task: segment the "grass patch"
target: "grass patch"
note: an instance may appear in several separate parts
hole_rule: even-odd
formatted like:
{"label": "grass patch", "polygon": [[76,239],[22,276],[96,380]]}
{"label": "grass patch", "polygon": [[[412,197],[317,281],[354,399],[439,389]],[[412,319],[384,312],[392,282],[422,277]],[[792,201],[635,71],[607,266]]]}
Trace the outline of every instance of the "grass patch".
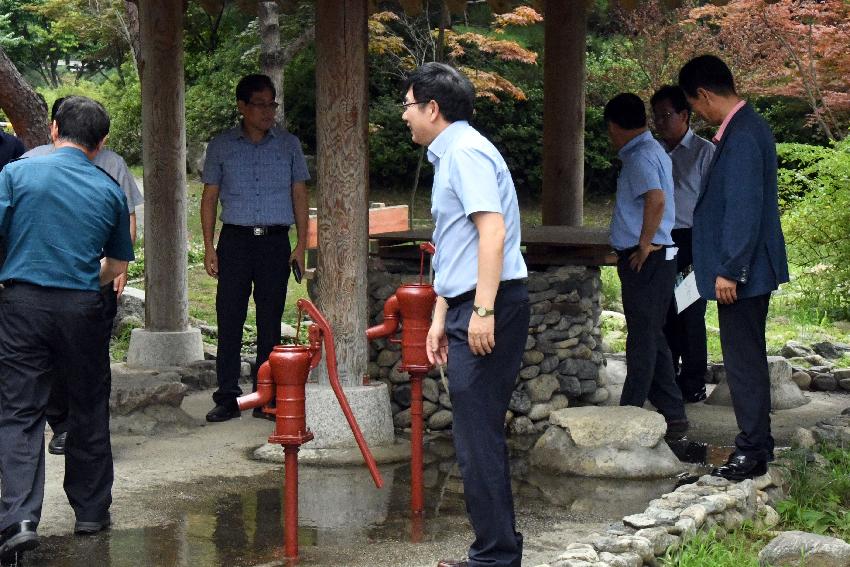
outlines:
{"label": "grass patch", "polygon": [[758,552],[771,539],[767,534],[756,532],[751,526],[747,525],[730,533],[720,540],[715,530],[705,533],[699,533],[685,543],[681,548],[668,552],[661,560],[661,564],[666,567],[759,567]]}

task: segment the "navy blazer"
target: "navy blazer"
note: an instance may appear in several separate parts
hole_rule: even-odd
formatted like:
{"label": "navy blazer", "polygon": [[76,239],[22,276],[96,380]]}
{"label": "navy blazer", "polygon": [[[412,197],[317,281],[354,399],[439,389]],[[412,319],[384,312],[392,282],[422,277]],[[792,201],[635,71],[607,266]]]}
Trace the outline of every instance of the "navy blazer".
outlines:
{"label": "navy blazer", "polygon": [[732,117],[716,149],[710,169],[704,180],[694,211],[693,230],[693,248],[694,268],[700,295],[707,299],[716,299],[715,282],[718,275],[738,282],[737,298],[748,298],[768,293],[789,280],[787,259],[778,206],[776,143],[767,123],[747,104]]}

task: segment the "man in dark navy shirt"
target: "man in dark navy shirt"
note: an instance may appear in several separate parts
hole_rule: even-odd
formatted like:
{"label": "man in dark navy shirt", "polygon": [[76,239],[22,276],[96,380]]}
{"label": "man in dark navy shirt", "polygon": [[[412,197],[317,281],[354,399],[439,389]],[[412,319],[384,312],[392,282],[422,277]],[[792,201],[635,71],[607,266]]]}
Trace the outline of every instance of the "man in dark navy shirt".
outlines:
{"label": "man in dark navy shirt", "polygon": [[71,97],[62,104],[50,129],[56,148],[52,154],[9,163],[0,173],[0,234],[8,243],[8,254],[0,272],[0,429],[0,561],[16,561],[21,553],[38,545],[37,531],[44,495],[45,462],[44,433],[45,415],[54,369],[61,367],[67,381],[69,409],[64,488],[76,516],[75,533],[93,534],[109,526],[113,470],[109,428],[109,395],[110,391],[109,340],[112,318],[99,289],[124,271],[133,256],[126,199],[117,183],[90,162],[102,147],[109,130],[109,116],[100,104],[84,97]]}

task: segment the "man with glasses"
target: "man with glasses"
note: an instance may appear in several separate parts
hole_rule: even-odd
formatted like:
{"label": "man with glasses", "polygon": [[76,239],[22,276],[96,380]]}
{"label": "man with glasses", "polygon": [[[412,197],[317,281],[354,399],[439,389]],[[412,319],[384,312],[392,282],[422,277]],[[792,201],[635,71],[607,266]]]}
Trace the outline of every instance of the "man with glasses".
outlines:
{"label": "man with glasses", "polygon": [[[267,75],[251,74],[242,78],[236,88],[237,108],[243,119],[240,124],[214,138],[208,146],[202,178],[204,186],[200,212],[205,248],[204,262],[207,273],[218,280],[216,303],[218,330],[217,368],[218,390],[212,395],[216,406],[205,416],[208,422],[220,422],[241,416],[235,400],[241,393],[238,383],[240,373],[243,327],[252,290],[256,308],[257,338],[256,364],[252,372],[256,390],[256,371],[267,359],[274,345],[280,343],[280,325],[284,307],[291,262],[295,262],[303,272],[307,237],[308,197],[305,181],[310,178],[298,138],[275,125],[276,93],[271,79]],[[214,242],[217,208],[220,201],[222,226],[217,246]],[[297,245],[291,250],[288,232],[293,223],[297,228]],[[259,408],[252,413],[256,417],[265,417]]]}
{"label": "man with glasses", "polygon": [[[684,276],[691,270],[693,261],[692,240],[693,212],[703,179],[708,172],[714,152],[714,146],[710,141],[696,135],[689,127],[691,110],[684,93],[679,86],[667,85],[656,91],[650,99],[655,130],[672,161],[675,209],[675,221],[671,235],[678,252],[676,257],[677,271]],[[682,393],[685,403],[695,403],[706,399],[705,381],[704,377],[707,367],[707,351],[705,322],[706,300],[701,298],[678,314],[675,301],[671,301],[664,330],[672,355],[676,381]]]}
{"label": "man with glasses", "polygon": [[508,457],[503,421],[521,364],[530,315],[526,283],[527,271],[520,249],[520,219],[517,197],[509,169],[497,148],[470,125],[475,98],[473,85],[463,74],[443,63],[427,63],[410,74],[405,83],[402,118],[410,129],[413,142],[428,148],[428,160],[433,164],[432,213],[435,223],[433,238],[436,246],[434,287],[438,296],[426,347],[430,363],[448,364],[449,392],[453,409],[453,437],[464,486],[464,498],[475,536],[465,561],[440,561],[438,567],[520,567],[522,558],[523,537],[516,530]]}

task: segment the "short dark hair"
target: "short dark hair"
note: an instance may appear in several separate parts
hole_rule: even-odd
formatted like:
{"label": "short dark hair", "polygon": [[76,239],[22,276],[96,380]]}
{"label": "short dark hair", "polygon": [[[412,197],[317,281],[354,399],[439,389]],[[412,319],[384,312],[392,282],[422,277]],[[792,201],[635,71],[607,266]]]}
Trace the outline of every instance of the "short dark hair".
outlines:
{"label": "short dark hair", "polygon": [[102,105],[98,102],[83,96],[70,96],[65,99],[58,108],[55,118],[58,128],[59,138],[82,146],[91,151],[95,150],[109,132],[110,124],[110,117]]}
{"label": "short dark hair", "polygon": [[403,86],[403,94],[412,88],[415,100],[421,102],[428,102],[433,99],[438,104],[440,112],[447,121],[452,122],[472,119],[474,108],[475,90],[472,84],[465,75],[449,65],[435,62],[430,62],[421,66],[408,75]]}
{"label": "short dark hair", "polygon": [[652,107],[664,101],[669,101],[675,112],[687,111],[690,119],[692,109],[688,101],[682,88],[677,85],[664,85],[653,94],[650,100],[650,106]]}
{"label": "short dark hair", "polygon": [[56,99],[52,104],[50,118],[51,122],[55,120],[59,108],[65,100],[69,98],[68,96],[64,96]]}
{"label": "short dark hair", "polygon": [[606,124],[611,122],[624,129],[632,130],[646,127],[647,123],[646,111],[644,103],[640,97],[633,93],[620,93],[613,98],[605,105],[603,114]]}
{"label": "short dark hair", "polygon": [[276,98],[276,89],[270,77],[264,74],[250,74],[241,78],[236,87],[236,97],[238,101],[242,101],[246,103],[250,102],[251,97],[254,93],[261,92],[265,90],[271,90],[273,99]]}
{"label": "short dark hair", "polygon": [[702,55],[692,59],[685,64],[680,71],[678,81],[679,85],[689,97],[693,98],[697,96],[697,89],[701,88],[719,95],[726,96],[736,94],[734,79],[729,67],[718,57],[713,55]]}

